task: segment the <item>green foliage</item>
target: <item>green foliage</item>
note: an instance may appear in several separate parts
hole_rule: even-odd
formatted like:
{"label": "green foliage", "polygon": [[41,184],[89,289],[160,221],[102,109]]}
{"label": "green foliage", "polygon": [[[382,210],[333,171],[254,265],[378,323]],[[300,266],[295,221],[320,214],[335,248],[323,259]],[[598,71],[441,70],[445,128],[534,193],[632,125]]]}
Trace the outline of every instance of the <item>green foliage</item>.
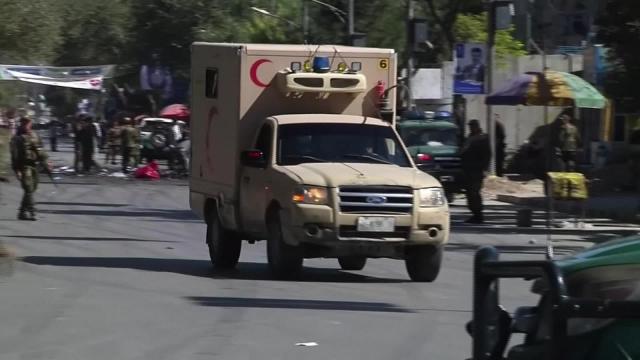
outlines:
{"label": "green foliage", "polygon": [[97,1],[93,0],[59,0],[61,5],[59,11],[65,20],[65,25],[62,31],[63,41],[57,50],[58,56],[56,64],[61,65],[72,66],[80,64],[85,65],[93,65],[115,63],[126,61],[126,53],[131,29],[130,25],[132,20],[130,0]]}
{"label": "green foliage", "polygon": [[[117,80],[120,85],[128,83],[133,87],[137,87],[137,72],[140,65],[148,61],[153,53],[159,54],[163,62],[171,67],[178,78],[187,78],[189,73],[190,44],[195,41],[225,42],[284,43],[303,43],[303,1],[299,0],[36,0],[0,0],[3,17],[0,26],[0,63],[11,64],[87,65],[106,64],[118,64],[121,71]],[[430,39],[436,48],[418,55],[418,64],[431,64],[451,59],[453,45],[459,41],[483,41],[486,36],[481,13],[483,6],[483,0],[416,0],[415,17],[426,17],[430,24]],[[355,32],[367,33],[367,46],[395,48],[402,62],[406,46],[406,1],[371,0],[355,2]],[[347,40],[346,16],[341,17],[327,7],[307,0],[309,19],[309,43],[345,44]],[[497,33],[497,55],[524,53],[522,45],[513,39],[509,31]],[[49,98],[65,111],[73,109],[64,107],[76,97],[77,91],[51,88],[48,92]],[[348,0],[322,0],[340,10],[347,11]],[[14,95],[9,88],[0,88],[0,103],[7,103]],[[272,17],[250,10],[253,6],[265,9],[277,17]]]}
{"label": "green foliage", "polygon": [[55,57],[57,46],[61,40],[61,28],[63,21],[54,2],[47,0],[0,0],[0,8],[3,15],[0,24],[0,57],[0,63],[20,63],[45,64],[50,62]]}
{"label": "green foliage", "polygon": [[637,85],[640,81],[640,46],[640,3],[636,0],[609,0],[606,5],[605,11],[601,12],[601,16],[598,20],[598,37],[608,49],[608,61],[610,68],[607,74],[605,87],[608,95],[616,99],[619,110],[629,112],[640,111],[640,95],[637,90]]}
{"label": "green foliage", "polygon": [[[455,36],[457,42],[474,42],[483,43],[487,41],[487,12],[480,14],[462,14],[458,15],[454,30]],[[517,40],[512,36],[513,28],[506,30],[497,30],[495,42],[496,60],[499,64],[503,63],[508,56],[519,56],[526,55],[525,47],[523,43]]]}

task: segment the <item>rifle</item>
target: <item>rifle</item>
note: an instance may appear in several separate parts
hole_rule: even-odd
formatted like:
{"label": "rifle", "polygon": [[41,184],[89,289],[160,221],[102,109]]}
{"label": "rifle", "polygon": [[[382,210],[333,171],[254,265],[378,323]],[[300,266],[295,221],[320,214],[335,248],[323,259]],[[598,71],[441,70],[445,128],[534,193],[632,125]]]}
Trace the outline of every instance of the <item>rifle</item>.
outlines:
{"label": "rifle", "polygon": [[53,175],[47,163],[42,161],[39,162],[41,163],[45,173],[47,174],[50,179],[52,184],[57,188],[58,188],[58,184],[57,183],[54,179]]}

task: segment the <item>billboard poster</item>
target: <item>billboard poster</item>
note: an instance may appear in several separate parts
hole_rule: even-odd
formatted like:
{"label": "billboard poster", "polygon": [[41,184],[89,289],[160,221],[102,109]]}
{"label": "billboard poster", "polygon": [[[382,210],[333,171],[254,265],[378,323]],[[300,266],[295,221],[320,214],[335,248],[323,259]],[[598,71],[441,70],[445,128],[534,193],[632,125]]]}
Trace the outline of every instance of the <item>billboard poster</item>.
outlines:
{"label": "billboard poster", "polygon": [[457,44],[455,50],[455,59],[456,65],[454,79],[454,94],[484,94],[486,45],[481,43],[465,43],[463,44]]}

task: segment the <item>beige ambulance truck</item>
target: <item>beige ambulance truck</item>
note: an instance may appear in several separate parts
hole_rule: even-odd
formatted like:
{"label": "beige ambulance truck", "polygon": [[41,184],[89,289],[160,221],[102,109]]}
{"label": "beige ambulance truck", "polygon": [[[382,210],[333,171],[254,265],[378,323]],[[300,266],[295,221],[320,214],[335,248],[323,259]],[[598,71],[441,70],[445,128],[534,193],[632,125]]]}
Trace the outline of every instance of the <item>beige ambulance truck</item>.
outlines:
{"label": "beige ambulance truck", "polygon": [[[416,281],[434,281],[441,266],[443,247],[449,236],[449,209],[440,183],[429,175],[417,170],[394,128],[395,85],[396,55],[393,50],[337,46],[234,44],[195,43],[192,47],[192,152],[190,187],[191,209],[207,223],[206,241],[212,262],[216,268],[233,268],[238,263],[242,239],[252,243],[266,238],[269,268],[278,277],[289,277],[300,272],[304,258],[337,258],[343,270],[361,270],[367,259],[381,257],[405,260],[409,277]],[[384,114],[390,121],[379,119]]]}

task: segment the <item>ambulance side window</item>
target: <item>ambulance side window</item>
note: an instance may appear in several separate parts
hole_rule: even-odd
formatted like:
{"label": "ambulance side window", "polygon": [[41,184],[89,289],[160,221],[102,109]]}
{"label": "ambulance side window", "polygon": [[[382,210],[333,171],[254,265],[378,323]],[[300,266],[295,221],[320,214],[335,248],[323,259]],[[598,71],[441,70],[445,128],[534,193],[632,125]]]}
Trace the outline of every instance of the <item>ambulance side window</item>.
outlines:
{"label": "ambulance side window", "polygon": [[271,159],[272,137],[272,132],[273,134],[272,128],[270,124],[264,124],[260,131],[260,132],[256,141],[255,148],[263,152],[266,160],[270,163]]}
{"label": "ambulance side window", "polygon": [[213,99],[217,99],[218,95],[218,68],[207,68],[205,76],[205,86],[206,84],[205,93],[205,97]]}

